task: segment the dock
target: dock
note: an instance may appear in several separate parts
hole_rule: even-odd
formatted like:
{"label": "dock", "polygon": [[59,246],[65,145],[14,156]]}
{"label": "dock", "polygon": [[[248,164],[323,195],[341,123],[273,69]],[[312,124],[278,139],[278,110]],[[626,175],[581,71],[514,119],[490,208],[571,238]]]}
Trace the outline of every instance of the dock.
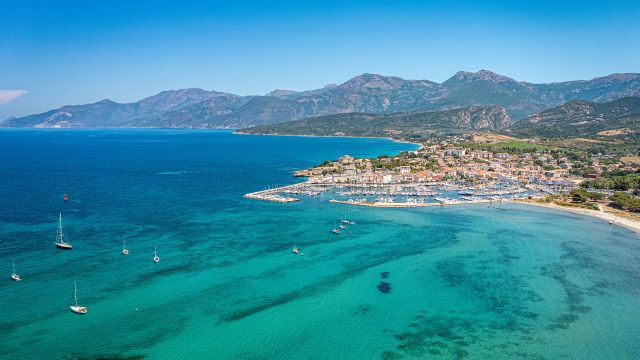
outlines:
{"label": "dock", "polygon": [[285,203],[295,202],[301,200],[298,198],[280,195],[282,194],[279,194],[288,190],[293,190],[301,184],[294,184],[265,190],[246,194],[243,197],[245,198],[259,200],[276,202]]}

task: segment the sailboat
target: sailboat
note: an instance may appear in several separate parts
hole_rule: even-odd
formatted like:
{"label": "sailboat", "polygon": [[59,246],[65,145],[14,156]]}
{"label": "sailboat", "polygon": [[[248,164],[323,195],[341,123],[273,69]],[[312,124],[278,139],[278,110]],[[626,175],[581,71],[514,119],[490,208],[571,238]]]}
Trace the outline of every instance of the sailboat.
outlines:
{"label": "sailboat", "polygon": [[345,210],[345,214],[344,217],[341,221],[342,224],[350,225],[354,225],[355,223],[355,222],[348,220],[347,216],[347,212]]}
{"label": "sailboat", "polygon": [[13,268],[11,277],[14,281],[18,282],[21,281],[21,277],[16,273],[15,266],[15,261],[13,261]]}
{"label": "sailboat", "polygon": [[126,247],[126,242],[123,238],[123,245],[122,254],[126,256],[130,253],[129,252],[127,248]]}
{"label": "sailboat", "polygon": [[57,248],[65,250],[71,250],[73,246],[69,243],[65,241],[63,228],[62,225],[62,217],[61,212],[59,216],[59,221],[57,231],[55,244]]}
{"label": "sailboat", "polygon": [[334,221],[334,226],[332,230],[330,231],[335,234],[339,234],[340,232],[341,231],[337,229]]}
{"label": "sailboat", "polygon": [[159,263],[160,259],[157,255],[157,244],[156,242],[154,249],[154,255],[153,259],[154,263]]}
{"label": "sailboat", "polygon": [[76,282],[74,279],[74,301],[72,305],[70,305],[70,310],[75,313],[80,314],[86,314],[88,310],[87,307],[82,306],[78,306],[77,297],[77,289]]}

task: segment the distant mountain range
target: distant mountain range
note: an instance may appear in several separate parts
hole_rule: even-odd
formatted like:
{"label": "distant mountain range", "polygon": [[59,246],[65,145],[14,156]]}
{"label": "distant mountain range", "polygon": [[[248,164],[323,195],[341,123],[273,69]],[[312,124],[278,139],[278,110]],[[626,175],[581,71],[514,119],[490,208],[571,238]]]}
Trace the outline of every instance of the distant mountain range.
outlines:
{"label": "distant mountain range", "polygon": [[366,74],[355,77],[340,85],[329,85],[320,89],[305,91],[275,90],[263,96],[242,96],[198,89],[190,89],[166,91],[137,102],[122,104],[107,100],[85,105],[69,105],[39,114],[5,120],[0,126],[13,127],[164,127],[177,128],[239,128],[284,122],[303,118],[354,112],[374,114],[444,110],[481,106],[503,106],[512,119],[520,119],[532,114],[575,99],[599,102],[608,101],[630,96],[640,96],[640,73],[615,74],[586,81],[582,80],[547,84],[536,84],[521,82],[484,70],[476,72],[459,72],[441,84],[426,80],[406,80],[396,77]]}
{"label": "distant mountain range", "polygon": [[463,108],[438,111],[399,113],[380,115],[365,113],[350,113],[330,115],[301,119],[284,123],[257,126],[238,131],[239,133],[252,134],[310,135],[321,136],[360,136],[409,138],[416,139],[423,138],[442,133],[461,132],[471,130],[494,130],[503,129],[511,125],[511,119],[504,108],[495,106],[474,106]]}

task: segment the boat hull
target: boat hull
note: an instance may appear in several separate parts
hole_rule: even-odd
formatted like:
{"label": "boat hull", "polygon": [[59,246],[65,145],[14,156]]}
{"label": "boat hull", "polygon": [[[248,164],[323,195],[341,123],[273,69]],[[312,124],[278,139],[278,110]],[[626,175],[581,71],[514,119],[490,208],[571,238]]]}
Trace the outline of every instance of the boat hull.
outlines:
{"label": "boat hull", "polygon": [[84,315],[82,314],[86,314],[88,310],[86,307],[80,306],[70,306],[70,310],[74,313]]}
{"label": "boat hull", "polygon": [[72,250],[72,245],[68,243],[55,243],[56,247],[63,250]]}

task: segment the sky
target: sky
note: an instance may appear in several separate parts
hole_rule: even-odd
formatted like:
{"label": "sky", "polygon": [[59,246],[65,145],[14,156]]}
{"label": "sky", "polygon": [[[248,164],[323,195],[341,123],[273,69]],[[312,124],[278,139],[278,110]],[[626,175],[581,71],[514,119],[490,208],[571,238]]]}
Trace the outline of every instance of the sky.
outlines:
{"label": "sky", "polygon": [[120,102],[132,102],[165,90],[195,87],[244,95],[260,95],[277,88],[298,90],[313,89],[332,83],[340,83],[365,72],[442,82],[460,70],[473,71],[487,69],[519,80],[538,83],[592,78],[618,72],[640,72],[640,1],[567,1],[563,0],[511,1],[335,1],[331,0],[311,1],[177,1],[94,1],[0,0],[0,119],[41,112],[68,104],[85,104],[107,98]]}

